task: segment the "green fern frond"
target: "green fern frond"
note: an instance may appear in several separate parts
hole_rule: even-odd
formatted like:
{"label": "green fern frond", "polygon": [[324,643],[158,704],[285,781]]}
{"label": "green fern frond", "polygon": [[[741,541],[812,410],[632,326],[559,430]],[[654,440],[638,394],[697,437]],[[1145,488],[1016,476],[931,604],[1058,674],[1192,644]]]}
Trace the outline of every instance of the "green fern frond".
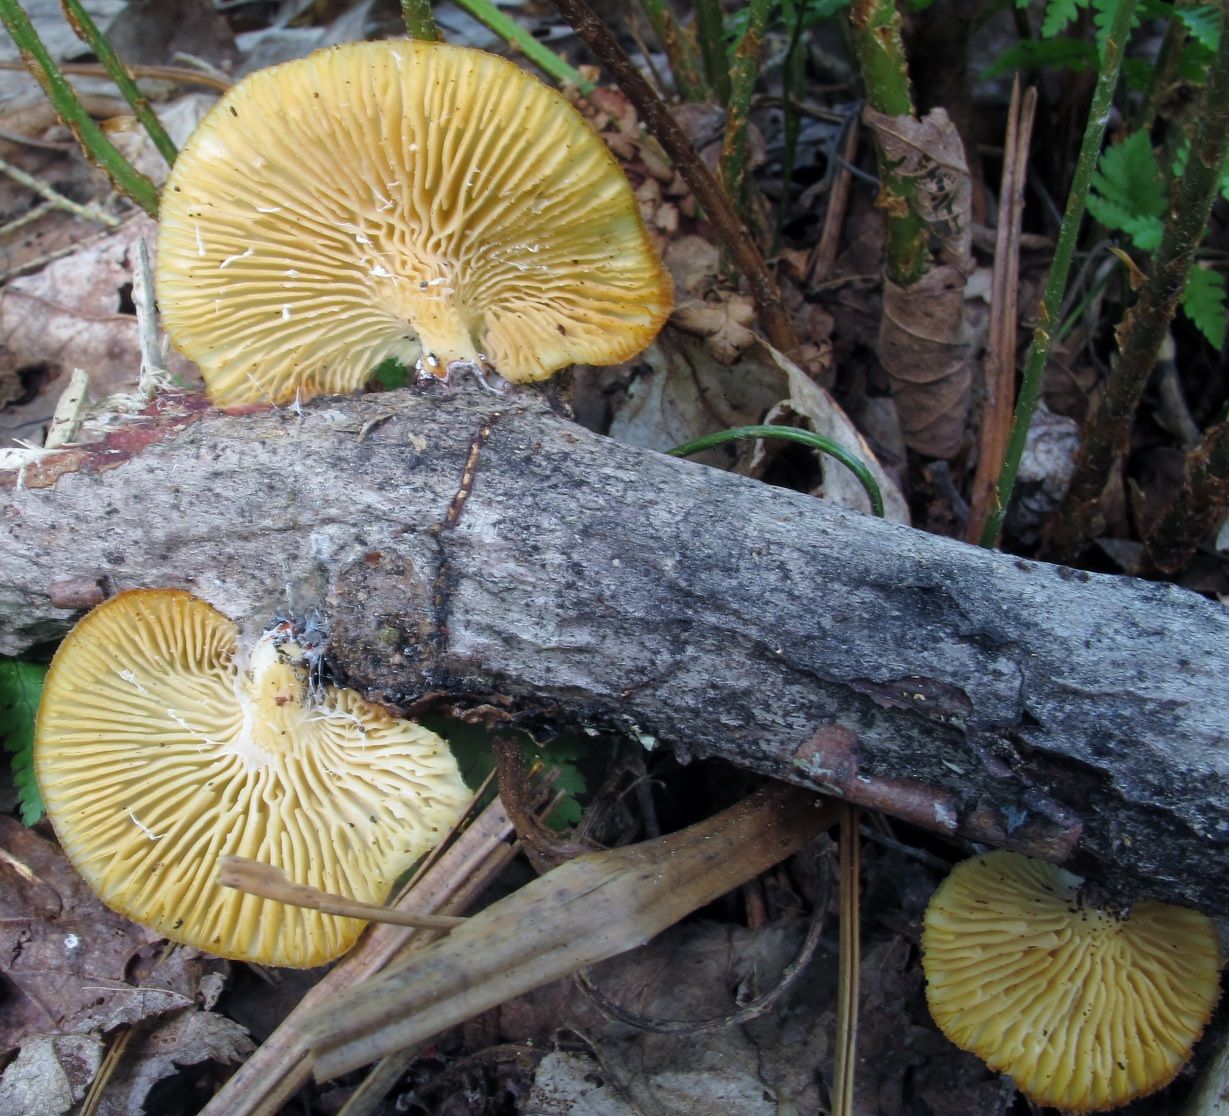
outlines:
{"label": "green fern frond", "polygon": [[27,825],[32,825],[44,816],[45,810],[35,776],[33,753],[35,720],[46,670],[45,666],[14,659],[0,658],[0,729],[4,750],[10,754],[14,781],[19,797],[22,821]]}

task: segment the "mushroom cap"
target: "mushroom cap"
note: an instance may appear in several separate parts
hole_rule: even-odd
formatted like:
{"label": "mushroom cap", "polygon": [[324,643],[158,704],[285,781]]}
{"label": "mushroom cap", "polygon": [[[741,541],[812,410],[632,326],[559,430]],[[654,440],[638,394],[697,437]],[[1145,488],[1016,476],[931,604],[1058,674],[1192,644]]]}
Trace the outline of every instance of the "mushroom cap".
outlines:
{"label": "mushroom cap", "polygon": [[1034,1101],[1078,1113],[1103,1111],[1163,1087],[1177,1075],[1211,1016],[1219,994],[1217,937],[1211,921],[1200,912],[1152,901],[1138,903],[1125,916],[1086,905],[1081,896],[1082,878],[1058,867],[1014,853],[999,851],[961,862],[937,889],[926,912],[922,944],[929,1010],[945,1036],[998,1071],[1012,1075],[1017,1087]]}
{"label": "mushroom cap", "polygon": [[443,375],[451,361],[488,362],[509,381],[539,380],[572,363],[610,364],[629,358],[649,343],[671,310],[672,284],[651,246],[629,184],[599,136],[563,97],[508,61],[482,51],[414,40],[348,43],[257,72],[235,85],[205,117],[179,154],[162,196],[156,271],[160,310],[170,338],[202,371],[212,401],[223,406],[355,391],[387,357]]}
{"label": "mushroom cap", "polygon": [[93,609],[65,638],[49,668],[36,724],[35,764],[48,815],[70,862],[109,907],[169,938],[220,956],[275,965],[310,967],[334,959],[351,946],[366,923],[252,896],[215,884],[219,857],[233,853],[284,869],[291,880],[369,902],[383,902],[393,881],[448,832],[470,798],[445,740],[342,689],[311,690],[306,659],[285,625],[259,640],[245,669],[237,667],[238,633],[234,624],[204,601],[178,590],[130,590]]}

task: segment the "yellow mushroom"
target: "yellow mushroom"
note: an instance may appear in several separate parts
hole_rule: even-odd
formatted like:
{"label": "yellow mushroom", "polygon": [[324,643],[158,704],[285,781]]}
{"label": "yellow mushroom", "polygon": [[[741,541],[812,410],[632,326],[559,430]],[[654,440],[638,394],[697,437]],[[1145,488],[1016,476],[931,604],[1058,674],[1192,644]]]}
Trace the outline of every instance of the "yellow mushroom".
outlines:
{"label": "yellow mushroom", "polygon": [[481,51],[416,40],[344,44],[252,74],[230,90],[206,116],[180,153],[161,200],[156,276],[161,315],[173,343],[201,367],[211,399],[222,406],[355,391],[387,357],[442,376],[453,362],[486,363],[511,382],[539,380],[572,363],[610,364],[629,358],[649,343],[671,310],[672,286],[647,237],[631,189],[602,140],[563,97],[504,59]]}
{"label": "yellow mushroom", "polygon": [[367,902],[382,902],[395,879],[445,836],[470,799],[446,742],[421,726],[395,718],[350,690],[309,686],[308,655],[284,623],[260,639],[241,667],[236,625],[203,601],[179,590],[131,590],[101,604],[78,623],[59,647],[47,675],[36,724],[35,765],[48,815],[71,863],[108,907],[166,936],[216,955],[274,965],[313,967],[337,957],[352,945],[365,923],[244,894],[216,885],[218,860],[231,853],[283,869],[292,881]]}

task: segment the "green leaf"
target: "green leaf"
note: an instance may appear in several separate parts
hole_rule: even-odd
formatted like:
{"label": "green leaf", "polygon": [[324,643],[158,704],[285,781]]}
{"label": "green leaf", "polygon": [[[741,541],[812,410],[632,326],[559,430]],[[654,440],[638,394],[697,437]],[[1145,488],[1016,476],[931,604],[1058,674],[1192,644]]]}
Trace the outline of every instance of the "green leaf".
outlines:
{"label": "green leaf", "polygon": [[1087,207],[1092,216],[1110,229],[1125,232],[1142,252],[1154,250],[1160,243],[1166,206],[1164,178],[1147,134],[1141,131],[1132,134],[1124,141],[1104,151],[1092,180]]}
{"label": "green leaf", "polygon": [[371,376],[372,382],[387,390],[392,390],[404,387],[409,382],[409,368],[394,357],[389,357],[376,366]]}
{"label": "green leaf", "polygon": [[1058,38],[1049,40],[1022,40],[998,56],[982,75],[983,79],[989,79],[1014,70],[1035,69],[1068,69],[1074,71],[1085,71],[1095,69],[1099,63],[1096,48],[1092,43],[1073,38]]}
{"label": "green leaf", "polygon": [[31,826],[45,815],[45,810],[35,776],[33,753],[35,721],[47,666],[0,657],[0,729],[4,750],[10,753],[14,782],[19,795],[22,822]]}
{"label": "green leaf", "polygon": [[[1041,28],[1041,36],[1046,39],[1055,37],[1067,28],[1077,17],[1082,0],[1048,0]],[[1085,6],[1088,0],[1083,0]]]}
{"label": "green leaf", "polygon": [[1225,339],[1226,321],[1226,294],[1224,277],[1220,272],[1197,266],[1191,269],[1182,304],[1183,311],[1217,351],[1221,349]]}
{"label": "green leaf", "polygon": [[1219,37],[1221,29],[1221,10],[1219,5],[1199,5],[1192,7],[1179,7],[1176,11],[1176,15],[1183,23],[1192,37],[1209,52],[1214,52],[1218,49]]}

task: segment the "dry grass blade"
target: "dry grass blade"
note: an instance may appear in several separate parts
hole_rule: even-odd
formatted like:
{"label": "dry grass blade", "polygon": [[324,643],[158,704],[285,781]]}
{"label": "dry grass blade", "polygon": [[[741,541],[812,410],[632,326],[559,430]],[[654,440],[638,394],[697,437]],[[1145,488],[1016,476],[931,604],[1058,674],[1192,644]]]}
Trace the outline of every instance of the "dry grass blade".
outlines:
{"label": "dry grass blade", "polygon": [[840,883],[840,937],[836,1051],[832,1092],[832,1111],[835,1116],[852,1116],[855,1111],[855,1077],[860,977],[860,855],[859,812],[854,806],[841,806],[839,863]]}
{"label": "dry grass blade", "polygon": [[316,1078],[327,1080],[430,1037],[444,1029],[529,990],[641,945],[676,921],[786,857],[833,823],[835,812],[812,793],[776,783],[709,820],[672,835],[636,845],[589,854],[567,862],[482,912],[404,967],[337,997],[303,1023],[312,1037]]}
{"label": "dry grass blade", "polygon": [[330,914],[369,920],[398,926],[447,931],[466,922],[465,918],[408,912],[332,894],[307,885],[291,883],[282,869],[237,856],[229,855],[219,859],[218,884],[290,905],[304,907]]}
{"label": "dry grass blade", "polygon": [[[208,1103],[200,1116],[273,1116],[310,1077],[307,1040],[301,1022],[308,1013],[331,1003],[340,992],[379,971],[403,951],[418,948],[434,940],[439,932],[380,925],[370,928],[353,951],[341,960],[303,999],[261,1047]],[[511,824],[499,800],[488,806],[448,848],[426,864],[395,906],[433,911],[465,909],[514,858]]]}
{"label": "dry grass blade", "polygon": [[977,470],[974,481],[966,539],[976,544],[981,538],[993,502],[997,497],[997,485],[1011,432],[1015,394],[1018,329],[1019,246],[1030,143],[1037,102],[1036,89],[1030,88],[1021,99],[1019,82],[1017,78],[1010,103],[1000,191],[1000,206],[991,284],[991,315],[984,376],[986,400],[982,419]]}

